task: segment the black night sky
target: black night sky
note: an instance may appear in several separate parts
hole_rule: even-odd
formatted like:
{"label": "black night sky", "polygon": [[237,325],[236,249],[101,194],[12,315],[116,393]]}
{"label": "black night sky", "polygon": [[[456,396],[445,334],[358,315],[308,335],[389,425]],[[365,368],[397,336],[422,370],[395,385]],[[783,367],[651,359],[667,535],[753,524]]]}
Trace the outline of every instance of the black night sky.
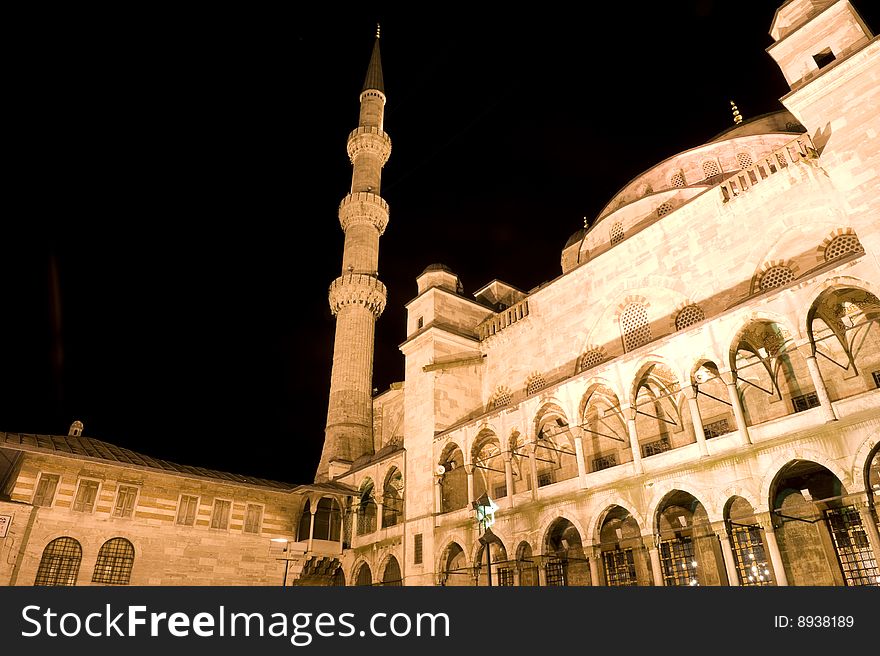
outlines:
{"label": "black night sky", "polygon": [[[381,241],[379,275],[389,288],[388,309],[378,322],[374,387],[383,390],[403,376],[404,304],[416,295],[415,277],[431,262],[444,262],[461,276],[467,295],[495,277],[527,291],[560,274],[559,255],[566,239],[632,177],[668,156],[703,143],[731,125],[730,98],[747,118],[778,109],[787,85],[766,50],[776,2],[626,2],[575,5],[576,10],[512,12],[510,3],[481,15],[448,5],[397,10],[338,10],[320,16],[297,9],[236,8],[231,13],[156,14],[40,16],[17,25],[22,45],[9,63],[4,105],[17,117],[7,125],[23,148],[14,156],[0,238],[3,261],[0,290],[0,431],[64,434],[73,418],[84,421],[86,435],[169,460],[293,482],[311,482],[324,435],[334,325],[325,296],[330,281],[340,273],[343,238],[335,210],[351,184],[345,139],[357,122],[358,102],[377,20],[382,22],[382,52],[388,101],[385,126],[394,144],[381,189],[391,208],[391,222]],[[874,31],[880,24],[877,2],[852,0]]]}

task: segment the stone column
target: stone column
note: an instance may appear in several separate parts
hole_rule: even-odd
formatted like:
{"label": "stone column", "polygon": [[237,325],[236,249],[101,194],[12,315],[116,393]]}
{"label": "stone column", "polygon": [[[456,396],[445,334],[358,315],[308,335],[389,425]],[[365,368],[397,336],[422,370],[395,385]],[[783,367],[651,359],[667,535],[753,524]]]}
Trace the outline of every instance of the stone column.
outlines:
{"label": "stone column", "polygon": [[469,508],[471,508],[474,501],[475,501],[474,486],[474,466],[468,462],[464,466],[467,477],[467,491]]}
{"label": "stone column", "polygon": [[821,406],[824,419],[827,422],[836,421],[837,419],[820,370],[815,355],[811,353],[810,355],[805,356],[806,363],[815,389],[816,394]]}
{"label": "stone column", "polygon": [[862,502],[858,507],[863,526],[865,530],[869,543],[872,548],[876,562],[880,566],[880,536],[875,519],[873,516],[871,505],[867,502]]}
{"label": "stone column", "polygon": [[513,503],[514,489],[512,467],[512,456],[510,451],[503,452],[505,476],[505,483],[507,491],[506,500],[506,508],[513,508]]}
{"label": "stone column", "polygon": [[631,450],[633,459],[633,465],[634,473],[638,475],[643,473],[642,461],[638,439],[635,416],[636,416],[636,409],[630,406],[626,406],[621,408],[624,412],[627,419],[627,424]]}
{"label": "stone column", "polygon": [[737,377],[735,372],[723,372],[719,375],[726,384],[738,431],[740,435],[740,441],[742,445],[750,445],[751,441],[741,401],[738,392],[736,383]]}
{"label": "stone column", "polygon": [[585,467],[583,443],[582,432],[581,428],[574,428],[572,432],[575,444],[575,454],[576,456],[579,480],[581,488],[586,488],[586,471]]}
{"label": "stone column", "polygon": [[697,389],[691,385],[687,385],[682,390],[687,398],[696,441],[698,445],[700,456],[708,456],[708,451],[702,418],[698,404],[697,395]]}
{"label": "stone column", "polygon": [[653,546],[649,550],[654,585],[660,587],[664,587],[664,581],[659,549],[658,541],[656,539]]}
{"label": "stone column", "polygon": [[719,539],[727,573],[728,583],[731,586],[739,586],[741,585],[734,555],[730,542],[730,538],[726,528],[722,526],[716,530],[716,534]]}
{"label": "stone column", "polygon": [[377,530],[384,528],[383,524],[384,520],[384,501],[377,501]]}
{"label": "stone column", "polygon": [[773,567],[776,584],[779,586],[788,586],[787,578],[781,553],[779,549],[772,523],[772,518],[768,517],[759,521],[763,527],[768,553]]}
{"label": "stone column", "polygon": [[443,513],[442,498],[442,483],[443,475],[439,476],[435,476],[435,483],[434,487],[435,495],[435,527],[439,522],[439,516]]}
{"label": "stone column", "polygon": [[591,586],[601,586],[602,582],[600,577],[598,559],[602,556],[599,547],[593,547],[589,553],[589,564],[591,580]]}
{"label": "stone column", "polygon": [[[310,512],[310,522],[309,535],[307,549],[308,553],[313,551],[314,530],[315,518],[316,512]],[[313,507],[317,511],[317,504],[314,499],[310,506],[310,511]]]}
{"label": "stone column", "polygon": [[529,446],[529,459],[531,479],[531,494],[533,500],[537,498],[537,487],[538,489],[536,451],[537,447],[536,443],[531,443]]}

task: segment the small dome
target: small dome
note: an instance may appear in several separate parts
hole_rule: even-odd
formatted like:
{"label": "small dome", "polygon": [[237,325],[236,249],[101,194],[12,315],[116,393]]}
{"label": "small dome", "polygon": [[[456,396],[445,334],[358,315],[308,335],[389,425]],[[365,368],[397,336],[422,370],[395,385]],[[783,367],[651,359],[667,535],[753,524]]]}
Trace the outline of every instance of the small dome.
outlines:
{"label": "small dome", "polygon": [[571,235],[565,244],[564,249],[565,249],[583,240],[586,231],[585,228],[581,228]]}
{"label": "small dome", "polygon": [[453,272],[449,267],[444,264],[440,263],[433,263],[425,268],[421,275],[432,272],[440,271],[444,271],[452,274]]}

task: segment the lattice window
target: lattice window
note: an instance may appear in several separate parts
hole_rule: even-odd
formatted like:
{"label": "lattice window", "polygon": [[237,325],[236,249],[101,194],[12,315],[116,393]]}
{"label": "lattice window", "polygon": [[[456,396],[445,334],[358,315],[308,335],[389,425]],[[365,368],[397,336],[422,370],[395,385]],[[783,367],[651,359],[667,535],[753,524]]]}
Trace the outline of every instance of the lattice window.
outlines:
{"label": "lattice window", "polygon": [[506,484],[502,484],[495,487],[493,493],[494,497],[492,498],[498,499],[503,498],[507,496],[507,489]]}
{"label": "lattice window", "polygon": [[546,585],[549,587],[559,587],[566,586],[565,565],[562,560],[555,558],[551,558],[547,563],[545,567],[546,579]]}
{"label": "lattice window", "polygon": [[795,413],[802,412],[820,405],[817,395],[814,391],[809,393],[793,397],[792,398],[793,409]]}
{"label": "lattice window", "polygon": [[126,538],[113,538],[104,543],[99,552],[92,580],[93,583],[101,583],[115,585],[128,585],[133,565],[135,552],[132,544]]}
{"label": "lattice window", "polygon": [[704,434],[707,439],[714,438],[726,434],[731,431],[730,430],[727,418],[703,425]]}
{"label": "lattice window", "polygon": [[761,277],[759,286],[761,290],[767,290],[783,286],[791,282],[794,278],[793,272],[786,266],[773,266],[766,270]]}
{"label": "lattice window", "polygon": [[667,436],[660,439],[642,445],[642,453],[643,457],[647,457],[661,453],[662,453],[671,449],[671,444]]}
{"label": "lattice window", "polygon": [[847,586],[880,585],[880,572],[861,520],[859,513],[854,505],[825,510],[825,515],[834,541],[835,549],[844,577]]}
{"label": "lattice window", "polygon": [[546,383],[544,377],[540,374],[535,374],[529,378],[526,388],[526,394],[530,395],[537,392],[546,387]]}
{"label": "lattice window", "polygon": [[69,537],[60,537],[50,542],[44,549],[34,583],[35,586],[75,586],[82,557],[82,548],[78,541]]}
{"label": "lattice window", "polygon": [[637,348],[651,341],[652,337],[648,323],[648,318],[646,310],[644,306],[638,303],[632,303],[626,306],[620,317],[620,321],[625,351],[628,352]]}
{"label": "lattice window", "polygon": [[702,163],[702,168],[704,175],[705,179],[710,179],[721,174],[721,170],[716,160],[708,160]]}
{"label": "lattice window", "polygon": [[675,321],[676,330],[682,330],[705,319],[704,311],[697,305],[693,304],[685,307],[677,314]]}
{"label": "lattice window", "polygon": [[[633,549],[607,551],[603,552],[603,557],[605,569],[607,585],[611,587],[633,586],[637,585],[636,571],[634,561]],[[593,582],[593,585],[598,585],[598,582]]]}
{"label": "lattice window", "polygon": [[746,152],[741,152],[736,154],[736,159],[740,169],[744,170],[752,167],[754,163],[750,154]]}
{"label": "lattice window", "polygon": [[510,567],[500,567],[496,570],[499,587],[510,587],[514,586],[514,570]]}
{"label": "lattice window", "polygon": [[602,363],[605,358],[603,353],[597,349],[591,349],[584,354],[581,359],[580,370],[582,371],[590,369]]}
{"label": "lattice window", "polygon": [[599,457],[592,459],[592,471],[598,471],[616,466],[618,464],[616,454],[610,454],[608,455]]}
{"label": "lattice window", "polygon": [[858,253],[863,252],[863,248],[857,236],[853,234],[838,235],[829,243],[824,252],[824,257],[825,261],[830,261],[844,256],[850,253]]}
{"label": "lattice window", "polygon": [[33,501],[33,505],[38,506],[51,506],[59,480],[59,475],[42,474],[39,481]]}
{"label": "lattice window", "polygon": [[672,211],[674,206],[669,202],[665,202],[659,205],[657,209],[657,213],[658,217],[662,217]]}
{"label": "lattice window", "polygon": [[506,386],[501,386],[497,388],[490,404],[491,408],[498,408],[506,406],[510,404],[512,399],[510,390]]}
{"label": "lattice window", "polygon": [[78,512],[90,513],[93,512],[99,486],[98,481],[88,480],[81,480],[77,492],[74,502],[73,509]]}
{"label": "lattice window", "polygon": [[686,536],[669,540],[660,541],[661,568],[663,573],[664,582],[665,586],[695,586],[699,585],[697,574],[697,562],[694,557],[694,548],[692,540]]}
{"label": "lattice window", "polygon": [[544,472],[538,474],[538,487],[541,487],[553,484],[553,476],[551,472]]}
{"label": "lattice window", "polygon": [[730,536],[737,570],[741,586],[749,587],[774,585],[767,561],[759,525],[746,525],[732,524]]}
{"label": "lattice window", "polygon": [[120,485],[117,494],[116,501],[113,512],[113,516],[118,517],[131,517],[133,513],[134,505],[138,490],[136,487]]}
{"label": "lattice window", "polygon": [[615,222],[612,226],[610,230],[610,242],[612,246],[620,242],[624,239],[624,233],[621,222]]}
{"label": "lattice window", "polygon": [[255,504],[248,504],[247,506],[244,526],[242,531],[249,533],[260,534],[261,526],[263,510],[262,506]]}
{"label": "lattice window", "polygon": [[680,171],[672,175],[670,182],[672,187],[681,188],[686,187],[686,182],[683,173]]}
{"label": "lattice window", "polygon": [[414,536],[414,564],[421,564],[423,561],[423,534],[419,533]]}

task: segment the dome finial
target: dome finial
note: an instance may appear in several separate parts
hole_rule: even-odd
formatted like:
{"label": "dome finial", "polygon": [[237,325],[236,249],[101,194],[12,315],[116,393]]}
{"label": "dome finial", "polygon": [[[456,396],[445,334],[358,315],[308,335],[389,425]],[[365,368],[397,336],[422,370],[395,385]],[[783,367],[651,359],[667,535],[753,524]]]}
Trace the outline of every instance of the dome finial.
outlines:
{"label": "dome finial", "polygon": [[376,39],[379,39],[380,37],[380,33],[381,27],[379,23],[377,23],[376,26]]}
{"label": "dome finial", "polygon": [[736,105],[732,99],[730,103],[733,115],[733,120],[735,125],[739,125],[743,119]]}

